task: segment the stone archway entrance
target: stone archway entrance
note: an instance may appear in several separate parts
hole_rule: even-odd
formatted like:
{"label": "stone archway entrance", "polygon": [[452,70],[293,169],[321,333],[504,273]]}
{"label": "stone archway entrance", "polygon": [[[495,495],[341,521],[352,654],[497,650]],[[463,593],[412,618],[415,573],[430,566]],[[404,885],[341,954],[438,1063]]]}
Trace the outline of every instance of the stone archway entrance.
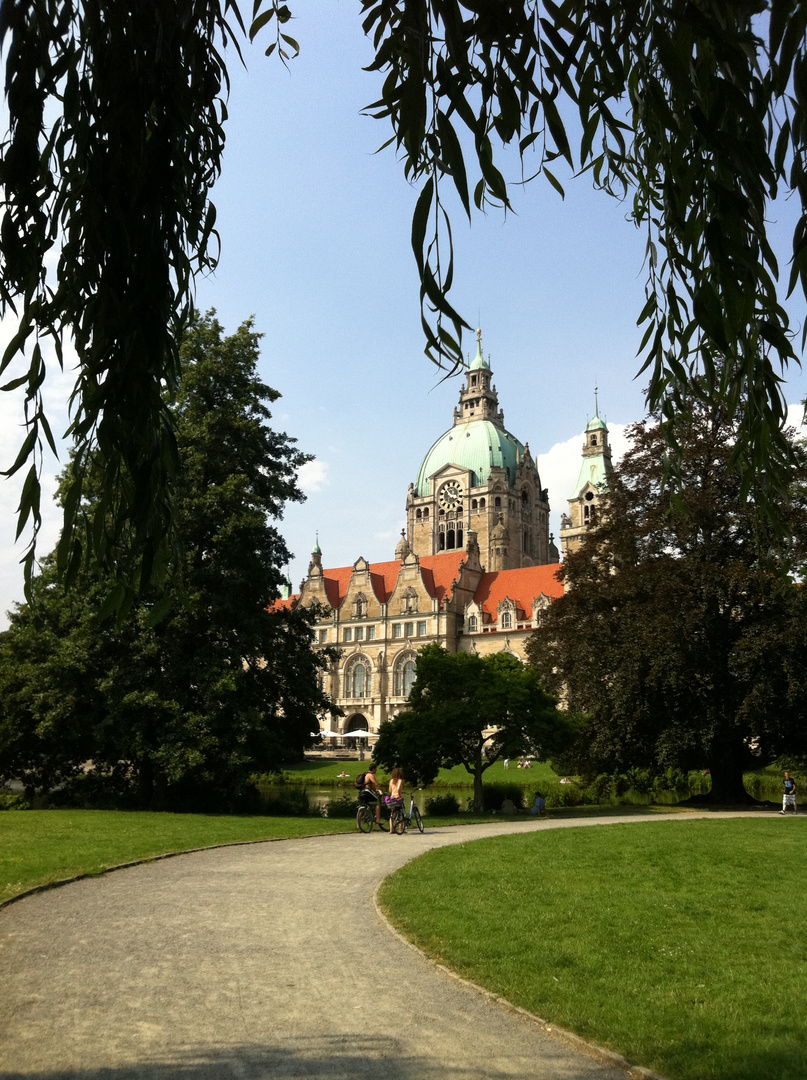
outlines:
{"label": "stone archway entrance", "polygon": [[344,732],[345,746],[349,749],[358,751],[360,760],[364,760],[364,753],[368,746],[369,725],[366,717],[361,714],[355,714],[348,719]]}

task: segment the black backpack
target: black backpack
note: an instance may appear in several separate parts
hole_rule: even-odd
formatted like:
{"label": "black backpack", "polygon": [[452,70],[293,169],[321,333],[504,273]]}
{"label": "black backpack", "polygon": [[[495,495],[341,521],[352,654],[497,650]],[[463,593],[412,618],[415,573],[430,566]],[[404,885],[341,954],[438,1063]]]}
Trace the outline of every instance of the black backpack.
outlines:
{"label": "black backpack", "polygon": [[358,774],[356,778],[354,783],[354,787],[358,790],[363,790],[365,785],[366,773],[362,772],[363,773]]}

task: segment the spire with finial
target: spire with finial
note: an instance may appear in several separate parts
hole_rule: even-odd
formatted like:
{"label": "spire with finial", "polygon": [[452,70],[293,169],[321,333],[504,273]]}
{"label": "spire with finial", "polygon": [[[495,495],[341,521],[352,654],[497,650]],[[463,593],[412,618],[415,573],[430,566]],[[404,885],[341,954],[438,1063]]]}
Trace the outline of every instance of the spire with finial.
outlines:
{"label": "spire with finial", "polygon": [[489,364],[484,357],[481,344],[482,338],[482,333],[481,328],[477,328],[476,335],[477,351],[474,359],[469,366],[470,371],[484,369],[489,370]]}
{"label": "spire with finial", "polygon": [[318,540],[318,529],[315,535],[315,544],[312,550],[312,554],[320,554],[321,556],[321,551]]}

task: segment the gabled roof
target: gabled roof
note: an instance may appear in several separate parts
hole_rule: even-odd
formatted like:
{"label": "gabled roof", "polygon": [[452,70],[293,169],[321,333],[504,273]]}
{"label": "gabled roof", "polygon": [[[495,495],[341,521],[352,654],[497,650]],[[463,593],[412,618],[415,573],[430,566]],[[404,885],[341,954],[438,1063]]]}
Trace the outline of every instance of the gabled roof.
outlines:
{"label": "gabled roof", "polygon": [[517,606],[527,617],[531,617],[533,600],[543,594],[553,600],[563,596],[563,584],[556,578],[561,564],[551,564],[541,566],[486,573],[481,578],[474,597],[477,604],[491,619],[496,620],[498,606],[506,597],[515,602]]}
{"label": "gabled roof", "polygon": [[[453,581],[458,577],[460,564],[465,557],[465,552],[461,551],[434,556],[424,556],[419,559],[422,580],[429,595],[441,602],[450,591]],[[369,564],[370,581],[377,600],[384,605],[388,602],[395,589],[402,566],[399,560]],[[323,569],[324,584],[329,604],[334,608],[340,608],[346,596],[354,567]]]}

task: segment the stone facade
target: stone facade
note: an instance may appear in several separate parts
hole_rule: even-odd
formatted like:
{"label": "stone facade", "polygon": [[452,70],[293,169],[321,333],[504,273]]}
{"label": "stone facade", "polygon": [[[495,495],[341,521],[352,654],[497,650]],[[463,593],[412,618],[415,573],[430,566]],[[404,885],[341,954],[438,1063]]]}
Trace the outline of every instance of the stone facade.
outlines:
{"label": "stone facade", "polygon": [[293,606],[319,604],[322,614],[316,626],[316,646],[338,646],[341,655],[328,674],[324,687],[346,714],[333,729],[344,734],[356,729],[376,733],[381,724],[403,708],[414,678],[417,649],[434,641],[450,651],[509,652],[523,660],[526,640],[553,599],[562,594],[557,564],[499,572],[485,572],[474,532],[470,531],[464,551],[421,557],[412,552],[406,539],[399,542],[394,562],[372,563],[361,557],[349,568],[323,569],[321,552],[317,543],[300,594],[285,601]]}

